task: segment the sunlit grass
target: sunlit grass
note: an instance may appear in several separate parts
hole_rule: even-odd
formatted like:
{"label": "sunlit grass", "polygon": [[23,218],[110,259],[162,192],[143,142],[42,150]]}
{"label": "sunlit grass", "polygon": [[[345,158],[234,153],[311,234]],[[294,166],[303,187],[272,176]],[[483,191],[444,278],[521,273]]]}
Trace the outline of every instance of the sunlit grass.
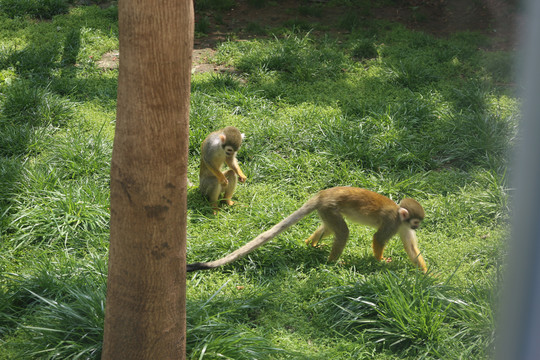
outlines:
{"label": "sunlit grass", "polygon": [[[512,54],[479,52],[486,39],[475,33],[462,33],[443,39],[407,30],[398,25],[371,21],[360,31],[352,15],[342,22],[352,32],[337,39],[288,28],[264,29],[275,37],[222,43],[212,61],[234,67],[234,72],[192,75],[188,177],[195,185],[188,189],[188,262],[214,259],[230,252],[290,214],[320,189],[345,185],[364,187],[398,200],[406,196],[418,198],[428,214],[418,234],[420,247],[429,267],[428,277],[417,273],[397,240],[387,246],[388,263],[375,262],[370,252],[372,230],[352,224],[349,242],[338,264],[327,264],[330,239],[319,248],[307,248],[303,242],[320,224],[315,213],[245,258],[220,269],[187,275],[188,359],[350,359],[487,358],[493,349],[493,307],[497,294],[509,213],[508,152],[515,142],[519,102],[509,91]],[[109,224],[109,168],[115,119],[117,71],[98,68],[97,62],[104,53],[118,48],[117,8],[75,6],[45,22],[31,17],[0,14],[0,359],[99,359],[101,349]],[[216,217],[197,189],[200,145],[209,132],[228,125],[235,125],[247,136],[237,158],[249,181],[238,186],[233,207],[224,206]],[[222,5],[209,1],[196,4],[211,9]]]}

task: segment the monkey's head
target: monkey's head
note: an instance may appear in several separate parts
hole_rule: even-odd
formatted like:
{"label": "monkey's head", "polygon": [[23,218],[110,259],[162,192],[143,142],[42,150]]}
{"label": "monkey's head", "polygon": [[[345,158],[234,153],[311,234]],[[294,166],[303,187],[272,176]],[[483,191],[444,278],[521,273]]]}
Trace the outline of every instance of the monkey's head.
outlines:
{"label": "monkey's head", "polygon": [[223,129],[221,138],[222,146],[227,156],[233,156],[235,152],[237,152],[241,146],[242,140],[244,136],[237,128],[232,126],[228,126]]}
{"label": "monkey's head", "polygon": [[400,218],[402,222],[407,222],[412,230],[417,229],[424,218],[425,214],[424,210],[420,204],[415,200],[411,198],[406,198],[401,201],[399,205],[400,207],[399,212]]}

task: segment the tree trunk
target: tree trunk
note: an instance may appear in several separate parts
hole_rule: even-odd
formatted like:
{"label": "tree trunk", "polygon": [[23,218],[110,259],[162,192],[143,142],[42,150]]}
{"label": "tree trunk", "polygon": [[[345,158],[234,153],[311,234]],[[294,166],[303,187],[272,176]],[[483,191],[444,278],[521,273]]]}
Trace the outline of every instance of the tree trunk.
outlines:
{"label": "tree trunk", "polygon": [[190,82],[194,19],[192,0],[119,0],[120,65],[119,69],[117,119],[111,166],[111,206],[109,268],[103,350],[101,359],[185,359],[185,254],[186,232],[186,191]]}

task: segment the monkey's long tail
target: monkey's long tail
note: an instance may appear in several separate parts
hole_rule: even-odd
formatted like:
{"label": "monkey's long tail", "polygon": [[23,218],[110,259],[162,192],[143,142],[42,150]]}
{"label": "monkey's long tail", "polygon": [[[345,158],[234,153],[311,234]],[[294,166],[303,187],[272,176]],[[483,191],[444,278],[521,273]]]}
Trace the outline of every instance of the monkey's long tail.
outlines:
{"label": "monkey's long tail", "polygon": [[218,260],[207,262],[200,262],[189,264],[187,264],[186,272],[211,269],[230,263],[246,255],[267,242],[282,232],[289,227],[295,224],[303,218],[315,210],[317,205],[317,196],[316,196],[309,200],[301,207],[283,220],[238,249]]}

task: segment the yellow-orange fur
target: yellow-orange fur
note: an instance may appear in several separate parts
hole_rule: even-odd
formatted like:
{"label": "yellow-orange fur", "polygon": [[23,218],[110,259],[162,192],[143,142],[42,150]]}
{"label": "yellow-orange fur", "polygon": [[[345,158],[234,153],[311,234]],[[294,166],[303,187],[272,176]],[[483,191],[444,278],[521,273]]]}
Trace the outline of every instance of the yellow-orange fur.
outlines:
{"label": "yellow-orange fur", "polygon": [[[223,200],[229,205],[233,205],[232,197],[236,188],[237,180],[245,183],[246,177],[240,168],[236,158],[236,154],[241,145],[243,136],[237,128],[230,126],[213,132],[206,137],[201,146],[201,157],[199,179],[199,188],[202,194],[208,198],[215,213],[218,211],[218,200],[221,194],[225,194]],[[227,164],[230,169],[222,173],[221,169],[223,164]]]}
{"label": "yellow-orange fur", "polygon": [[372,245],[374,255],[377,260],[382,260],[385,246],[392,236],[398,233],[410,260],[424,272],[428,271],[425,262],[418,248],[415,230],[423,219],[425,215],[424,210],[418,202],[412,199],[403,199],[399,205],[390,199],[380,194],[364,189],[352,187],[334,187],[320,192],[305,203],[302,207],[286,218],[248,243],[221,259],[205,263],[188,264],[187,271],[214,268],[231,262],[247,254],[276,236],[287,228],[293,225],[313,211],[317,210],[322,221],[322,225],[305,241],[309,245],[316,246],[322,238],[334,234],[334,240],[328,261],[336,261],[343,251],[349,236],[349,230],[344,218],[376,228]]}

